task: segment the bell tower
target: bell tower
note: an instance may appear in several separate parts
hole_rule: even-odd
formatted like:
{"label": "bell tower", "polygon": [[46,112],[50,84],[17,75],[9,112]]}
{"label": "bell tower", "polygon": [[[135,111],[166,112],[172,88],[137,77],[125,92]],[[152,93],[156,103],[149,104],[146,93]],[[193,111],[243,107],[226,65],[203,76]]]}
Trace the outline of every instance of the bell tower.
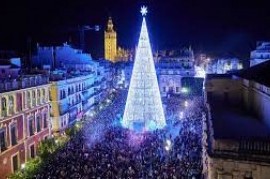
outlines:
{"label": "bell tower", "polygon": [[110,16],[107,24],[107,28],[104,33],[104,53],[105,59],[109,60],[110,61],[114,62],[116,61],[117,51],[117,35],[113,28],[113,24],[112,19]]}

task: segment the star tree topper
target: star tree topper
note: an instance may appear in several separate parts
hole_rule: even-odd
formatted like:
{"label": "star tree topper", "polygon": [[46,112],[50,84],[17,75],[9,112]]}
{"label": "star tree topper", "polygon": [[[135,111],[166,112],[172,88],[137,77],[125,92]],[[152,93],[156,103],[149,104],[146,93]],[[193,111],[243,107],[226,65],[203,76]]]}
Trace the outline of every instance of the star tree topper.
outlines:
{"label": "star tree topper", "polygon": [[140,11],[142,15],[143,16],[147,16],[145,15],[149,12],[148,11],[146,6],[142,6],[141,9],[141,11]]}

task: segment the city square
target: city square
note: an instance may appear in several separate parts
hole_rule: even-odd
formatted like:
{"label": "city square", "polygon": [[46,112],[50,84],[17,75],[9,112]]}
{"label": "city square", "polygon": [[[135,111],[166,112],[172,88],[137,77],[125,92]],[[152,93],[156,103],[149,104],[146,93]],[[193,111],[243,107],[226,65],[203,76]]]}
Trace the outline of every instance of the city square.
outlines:
{"label": "city square", "polygon": [[[186,2],[171,0],[167,2],[149,1],[145,2],[133,1],[128,2],[101,0],[97,2],[89,2],[85,0],[79,2],[71,1],[37,2],[31,1],[18,3],[14,6],[11,2],[4,2],[0,8],[3,26],[0,30],[0,179],[26,179],[30,178],[45,179],[224,179],[268,179],[270,175],[270,74],[270,38],[267,6],[269,2],[246,2],[242,0],[218,2],[211,0],[204,2]],[[252,19],[260,19],[266,23],[256,22]],[[20,26],[19,32],[14,25]]]}

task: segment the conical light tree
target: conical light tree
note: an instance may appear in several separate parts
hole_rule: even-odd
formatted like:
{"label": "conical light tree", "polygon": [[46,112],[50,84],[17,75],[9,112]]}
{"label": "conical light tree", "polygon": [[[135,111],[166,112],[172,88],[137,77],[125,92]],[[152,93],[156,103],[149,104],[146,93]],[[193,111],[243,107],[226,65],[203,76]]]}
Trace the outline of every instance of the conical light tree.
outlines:
{"label": "conical light tree", "polygon": [[143,20],[139,39],[138,46],[136,51],[135,60],[130,83],[125,109],[123,120],[123,126],[131,129],[135,130],[139,128],[146,131],[150,131],[163,128],[166,124],[160,94],[154,63],[146,22],[145,17],[147,13],[147,9],[144,5],[141,9],[141,12],[143,16]]}

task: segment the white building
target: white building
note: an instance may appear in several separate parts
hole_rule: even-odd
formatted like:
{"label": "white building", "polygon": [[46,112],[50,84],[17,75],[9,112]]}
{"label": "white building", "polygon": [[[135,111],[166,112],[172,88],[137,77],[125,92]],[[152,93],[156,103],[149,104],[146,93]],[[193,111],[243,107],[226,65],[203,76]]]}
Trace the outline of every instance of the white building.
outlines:
{"label": "white building", "polygon": [[156,67],[157,71],[158,78],[160,91],[162,96],[166,96],[169,93],[176,94],[180,94],[182,90],[182,78],[185,77],[194,77],[195,73],[195,61],[194,57],[193,50],[189,48],[190,49],[184,49],[177,51],[168,53],[164,53],[160,56],[157,59]]}
{"label": "white building", "polygon": [[270,42],[257,42],[257,46],[255,50],[251,51],[250,56],[250,64],[251,68],[253,66],[269,60],[270,58]]}
{"label": "white building", "polygon": [[207,71],[206,69],[207,74],[223,74],[227,73],[231,71],[234,71],[243,69],[243,64],[239,59],[235,58],[222,58],[218,59],[214,59],[207,64]]}

